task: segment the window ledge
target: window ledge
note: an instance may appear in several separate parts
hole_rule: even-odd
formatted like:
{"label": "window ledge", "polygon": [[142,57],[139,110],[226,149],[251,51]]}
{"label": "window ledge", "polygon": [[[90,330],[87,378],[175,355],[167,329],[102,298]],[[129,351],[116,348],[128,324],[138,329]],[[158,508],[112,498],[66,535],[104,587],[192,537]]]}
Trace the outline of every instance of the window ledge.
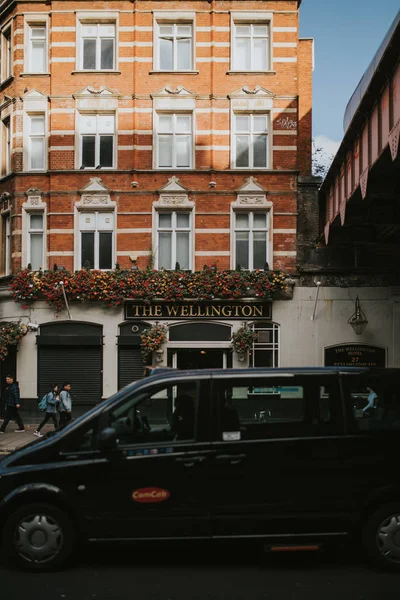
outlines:
{"label": "window ledge", "polygon": [[258,70],[250,71],[252,70],[247,71],[241,70],[230,70],[225,73],[228,75],[244,75],[242,74],[251,75],[258,75],[256,74],[265,75],[275,75],[277,71],[267,70]]}
{"label": "window ledge", "polygon": [[86,74],[90,73],[107,74],[121,74],[121,71],[117,70],[74,70],[70,73],[75,74]]}
{"label": "window ledge", "polygon": [[50,77],[51,73],[49,72],[24,72],[19,74],[20,77]]}
{"label": "window ledge", "polygon": [[178,75],[184,74],[195,75],[199,74],[199,70],[152,70],[148,72],[150,73],[148,74],[180,74]]}

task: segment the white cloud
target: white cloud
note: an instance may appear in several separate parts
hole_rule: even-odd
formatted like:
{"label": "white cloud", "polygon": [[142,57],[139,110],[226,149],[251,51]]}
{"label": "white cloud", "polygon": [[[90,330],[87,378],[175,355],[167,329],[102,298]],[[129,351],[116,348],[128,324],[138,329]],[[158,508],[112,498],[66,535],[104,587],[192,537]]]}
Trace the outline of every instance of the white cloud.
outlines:
{"label": "white cloud", "polygon": [[323,135],[319,135],[314,138],[313,143],[313,165],[315,174],[325,175],[340,145],[340,142]]}

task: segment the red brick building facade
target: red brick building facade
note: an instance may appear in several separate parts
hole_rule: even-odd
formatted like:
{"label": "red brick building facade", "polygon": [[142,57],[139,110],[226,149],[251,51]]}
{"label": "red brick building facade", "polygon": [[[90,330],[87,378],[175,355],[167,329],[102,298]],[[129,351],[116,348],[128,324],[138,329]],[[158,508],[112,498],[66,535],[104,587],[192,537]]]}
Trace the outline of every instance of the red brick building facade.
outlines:
{"label": "red brick building facade", "polygon": [[[130,269],[134,259],[138,267],[196,270],[216,261],[219,269],[280,269],[293,274],[296,266],[297,187],[298,174],[309,175],[311,166],[312,39],[299,39],[299,0],[276,0],[237,2],[233,0],[164,2],[150,0],[94,2],[56,0],[49,2],[3,2],[1,8],[1,81],[0,92],[2,227],[1,271],[4,276],[30,265],[33,270],[53,268],[54,263],[73,271],[85,266],[97,269]],[[53,320],[50,313],[40,320]]]}

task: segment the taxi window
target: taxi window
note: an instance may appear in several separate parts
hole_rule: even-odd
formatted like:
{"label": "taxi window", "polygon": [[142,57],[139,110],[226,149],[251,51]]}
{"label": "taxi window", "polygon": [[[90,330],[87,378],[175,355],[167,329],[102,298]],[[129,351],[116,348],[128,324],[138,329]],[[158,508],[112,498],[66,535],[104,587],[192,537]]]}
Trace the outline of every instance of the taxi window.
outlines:
{"label": "taxi window", "polygon": [[298,437],[324,435],[329,435],[338,431],[339,408],[335,394],[336,385],[317,378],[309,378],[277,379],[270,378],[249,385],[249,380],[225,381],[219,383],[216,394],[219,414],[217,438],[228,441],[233,440],[264,439],[282,437]]}
{"label": "taxi window", "polygon": [[346,397],[350,412],[353,416],[353,420],[356,430],[361,431],[400,430],[400,390],[395,380],[382,376],[378,378],[364,376],[362,377],[352,378],[345,381]]}
{"label": "taxi window", "polygon": [[127,400],[109,413],[109,425],[117,431],[119,445],[164,442],[172,441],[177,442],[194,439],[196,434],[197,392],[197,381],[191,381],[165,385],[149,390],[138,402],[136,396]]}

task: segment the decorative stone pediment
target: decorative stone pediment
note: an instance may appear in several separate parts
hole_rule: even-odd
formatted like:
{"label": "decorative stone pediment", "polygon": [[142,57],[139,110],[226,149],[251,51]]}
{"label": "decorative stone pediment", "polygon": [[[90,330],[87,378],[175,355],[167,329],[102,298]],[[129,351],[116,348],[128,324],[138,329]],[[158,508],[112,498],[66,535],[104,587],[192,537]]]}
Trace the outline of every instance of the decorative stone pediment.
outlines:
{"label": "decorative stone pediment", "polygon": [[177,86],[175,89],[169,86],[165,86],[159,90],[151,94],[150,94],[152,98],[157,97],[172,97],[170,96],[189,97],[196,98],[196,94],[192,92],[186,88],[182,86]]}
{"label": "decorative stone pediment", "polygon": [[269,90],[260,86],[256,86],[252,89],[247,86],[244,86],[228,95],[228,96],[231,101],[231,108],[234,110],[272,110],[275,95]]}
{"label": "decorative stone pediment", "polygon": [[95,97],[99,96],[104,97],[117,97],[120,95],[115,92],[109,88],[105,86],[101,86],[97,89],[91,86],[88,86],[72,95],[74,98],[83,97]]}
{"label": "decorative stone pediment", "polygon": [[33,90],[30,90],[23,95],[23,99],[32,99],[36,98],[40,99],[47,98],[44,94],[39,91],[35,89],[31,89]]}
{"label": "decorative stone pediment", "polygon": [[24,110],[30,112],[28,111],[33,111],[37,110],[40,111],[44,111],[47,109],[48,101],[48,97],[36,89],[32,89],[24,94],[21,99],[23,100],[24,106]]}
{"label": "decorative stone pediment", "polygon": [[26,209],[31,209],[36,210],[34,209],[42,210],[46,207],[46,203],[43,200],[43,194],[39,188],[35,187],[30,187],[25,193],[27,199],[23,206]]}
{"label": "decorative stone pediment", "polygon": [[188,110],[195,109],[197,94],[194,93],[182,86],[174,88],[167,86],[150,95],[153,100],[153,105],[155,110],[170,110],[172,106],[175,110],[183,109]]}
{"label": "decorative stone pediment", "polygon": [[152,205],[156,208],[171,206],[177,208],[192,208],[195,204],[189,201],[188,191],[190,191],[180,183],[178,177],[172,176],[165,185],[158,190],[159,200]]}
{"label": "decorative stone pediment", "polygon": [[81,196],[81,201],[75,204],[79,208],[90,205],[91,206],[102,207],[107,208],[115,206],[115,202],[112,202],[109,188],[103,184],[101,178],[95,177],[89,179],[89,183],[78,192]]}
{"label": "decorative stone pediment", "polygon": [[250,176],[241,187],[236,190],[237,196],[237,200],[232,204],[233,208],[243,207],[254,208],[261,208],[268,209],[272,208],[272,202],[267,200],[267,190],[258,183],[257,179],[252,176]]}
{"label": "decorative stone pediment", "polygon": [[105,110],[116,111],[118,107],[118,99],[120,96],[117,92],[105,86],[102,86],[97,89],[91,86],[88,86],[73,94],[76,104],[77,110],[86,110],[101,111]]}

